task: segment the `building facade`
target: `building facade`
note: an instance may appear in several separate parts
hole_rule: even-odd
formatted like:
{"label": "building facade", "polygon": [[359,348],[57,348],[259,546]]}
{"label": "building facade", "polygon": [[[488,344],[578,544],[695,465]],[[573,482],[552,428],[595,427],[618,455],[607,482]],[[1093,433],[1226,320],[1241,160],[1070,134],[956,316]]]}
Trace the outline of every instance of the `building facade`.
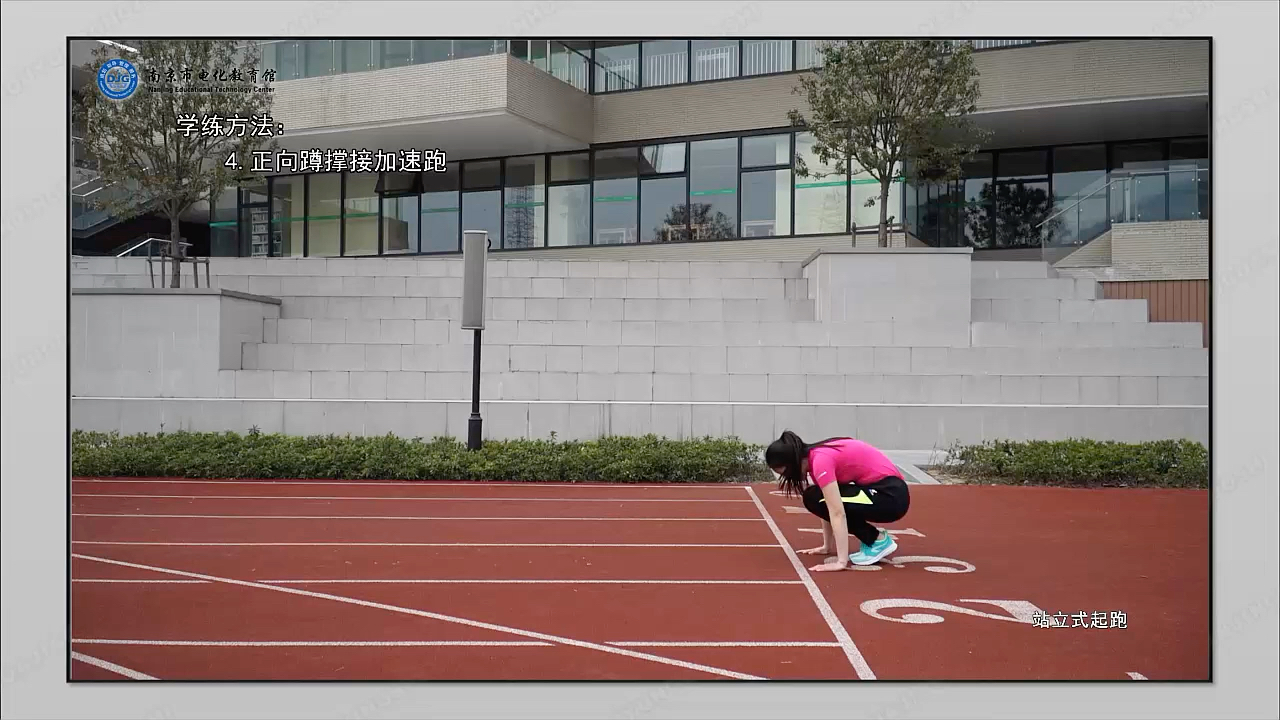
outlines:
{"label": "building facade", "polygon": [[[1206,438],[1208,398],[1209,40],[973,41],[982,91],[975,119],[992,137],[958,181],[924,187],[896,181],[890,192],[891,248],[875,249],[879,186],[864,173],[801,177],[795,160],[821,171],[808,132],[787,125],[799,73],[814,71],[821,59],[815,40],[666,40],[662,41],[364,40],[282,40],[263,44],[263,66],[276,71],[273,119],[286,127],[271,167],[243,187],[227,189],[188,220],[206,228],[216,289],[250,295],[197,311],[239,318],[204,330],[218,360],[199,375],[139,371],[130,346],[84,354],[72,381],[85,428],[155,430],[157,423],[213,429],[417,433],[414,417],[447,434],[463,433],[470,343],[455,327],[461,232],[488,230],[494,251],[491,343],[482,381],[500,436],[590,436],[604,433],[735,434],[760,442],[787,425],[821,435],[855,432],[893,448],[914,449],[1000,437]],[[129,257],[77,260],[72,274],[85,327],[119,327],[147,282],[143,261]],[[378,171],[385,155],[399,155],[401,166]]]}

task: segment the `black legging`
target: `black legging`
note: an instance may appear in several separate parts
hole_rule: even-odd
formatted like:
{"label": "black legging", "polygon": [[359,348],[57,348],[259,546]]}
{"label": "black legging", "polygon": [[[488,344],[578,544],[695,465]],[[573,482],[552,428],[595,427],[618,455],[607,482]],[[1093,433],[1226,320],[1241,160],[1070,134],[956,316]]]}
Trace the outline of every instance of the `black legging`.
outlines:
{"label": "black legging", "polygon": [[[845,498],[844,507],[849,533],[857,538],[865,545],[872,545],[877,539],[880,531],[869,523],[893,523],[906,515],[910,504],[909,490],[906,482],[900,477],[890,476],[869,485],[859,485],[851,483],[837,483],[841,497]],[[811,485],[804,490],[802,497],[804,505],[811,513],[829,522],[830,516],[822,489],[816,485]],[[853,498],[870,499],[870,504],[851,502]],[[851,548],[851,552],[857,552],[857,548]]]}

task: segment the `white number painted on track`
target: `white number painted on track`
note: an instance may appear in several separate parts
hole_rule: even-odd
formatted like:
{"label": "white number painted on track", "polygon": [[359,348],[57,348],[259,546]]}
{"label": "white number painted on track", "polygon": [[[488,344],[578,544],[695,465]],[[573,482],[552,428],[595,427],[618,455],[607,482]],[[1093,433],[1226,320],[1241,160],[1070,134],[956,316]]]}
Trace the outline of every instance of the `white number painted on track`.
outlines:
{"label": "white number painted on track", "polygon": [[961,599],[956,602],[989,605],[1003,609],[1009,615],[997,615],[951,604],[926,600],[893,598],[866,601],[859,606],[863,612],[877,619],[906,624],[935,624],[944,622],[944,617],[929,613],[905,613],[899,618],[886,615],[882,611],[893,609],[910,608],[940,611],[1030,625],[1038,614],[1043,614],[1042,610],[1030,602],[1022,600],[999,600]]}
{"label": "white number painted on track", "polygon": [[[949,563],[960,567],[953,567],[946,565],[931,565],[924,567],[924,571],[945,574],[961,574],[974,572],[977,567],[967,562],[951,558],[932,556],[900,556],[886,560],[892,567],[901,568],[908,563]],[[878,571],[882,568],[879,564],[868,566],[852,566],[852,569],[860,571]]]}

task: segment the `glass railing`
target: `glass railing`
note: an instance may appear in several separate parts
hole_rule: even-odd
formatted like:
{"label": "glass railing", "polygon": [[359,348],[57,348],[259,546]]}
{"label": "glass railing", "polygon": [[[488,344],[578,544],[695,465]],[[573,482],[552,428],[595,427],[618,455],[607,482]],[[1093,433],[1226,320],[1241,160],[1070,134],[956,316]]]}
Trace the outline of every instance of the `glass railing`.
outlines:
{"label": "glass railing", "polygon": [[1195,161],[1196,165],[1150,170],[1116,170],[1072,196],[1059,200],[1053,213],[1036,227],[1041,238],[1042,257],[1053,264],[1072,255],[1071,264],[1077,266],[1103,266],[1111,264],[1109,249],[1102,247],[1090,249],[1090,245],[1118,224],[1196,220],[1207,220],[1210,216],[1210,172],[1206,161]]}

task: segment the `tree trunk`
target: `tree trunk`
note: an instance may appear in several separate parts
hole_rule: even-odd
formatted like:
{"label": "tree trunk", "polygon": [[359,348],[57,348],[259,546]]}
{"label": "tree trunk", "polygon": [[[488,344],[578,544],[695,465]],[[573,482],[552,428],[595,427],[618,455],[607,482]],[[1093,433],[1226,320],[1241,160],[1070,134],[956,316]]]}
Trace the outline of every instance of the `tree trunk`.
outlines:
{"label": "tree trunk", "polygon": [[885,248],[889,247],[887,203],[891,184],[891,180],[887,174],[881,181],[879,207],[880,215],[879,220],[878,243],[879,247]]}
{"label": "tree trunk", "polygon": [[180,220],[178,215],[175,214],[170,217],[170,254],[173,261],[173,267],[170,288],[180,288],[181,267],[180,240]]}

